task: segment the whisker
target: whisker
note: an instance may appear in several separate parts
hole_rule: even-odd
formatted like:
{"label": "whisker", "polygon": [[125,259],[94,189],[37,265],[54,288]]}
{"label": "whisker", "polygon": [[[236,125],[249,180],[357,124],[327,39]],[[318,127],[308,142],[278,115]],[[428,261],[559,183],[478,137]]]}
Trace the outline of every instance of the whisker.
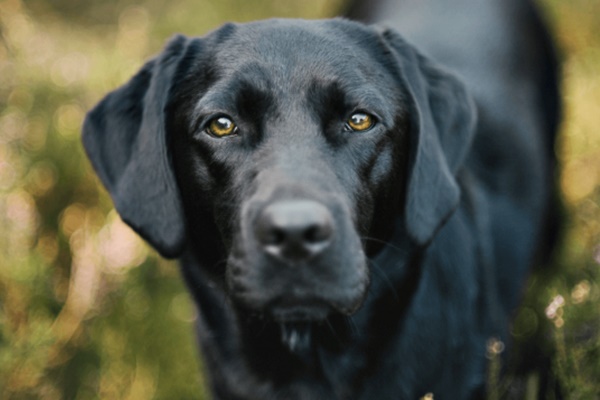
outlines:
{"label": "whisker", "polygon": [[351,316],[348,316],[344,319],[352,334],[353,337],[358,337],[359,335],[358,327],[356,325],[354,321]]}
{"label": "whisker", "polygon": [[409,253],[404,249],[395,245],[388,241],[386,241],[376,238],[365,236],[361,236],[361,239],[368,241],[384,244],[383,245],[399,252],[403,255],[405,255]]}
{"label": "whisker", "polygon": [[228,260],[229,259],[226,258],[222,259],[216,262],[213,266],[213,268],[215,268],[219,266],[227,264]]}
{"label": "whisker", "polygon": [[325,319],[325,322],[329,328],[334,337],[340,345],[344,344],[335,330],[329,319],[327,319],[329,318]]}
{"label": "whisker", "polygon": [[369,260],[370,265],[373,267],[373,271],[377,271],[380,275],[385,283],[391,289],[396,301],[399,303],[401,302],[400,298],[397,292],[397,290],[393,283],[393,282],[388,276],[385,270],[378,265],[375,261],[371,260]]}

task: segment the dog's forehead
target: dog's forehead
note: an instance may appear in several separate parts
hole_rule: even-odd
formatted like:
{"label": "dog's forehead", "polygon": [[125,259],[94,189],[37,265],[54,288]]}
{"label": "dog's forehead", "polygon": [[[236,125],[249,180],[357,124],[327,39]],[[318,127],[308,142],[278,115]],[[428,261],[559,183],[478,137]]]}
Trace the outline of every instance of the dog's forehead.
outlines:
{"label": "dog's forehead", "polygon": [[220,38],[214,48],[214,62],[218,64],[221,73],[238,76],[252,69],[247,66],[264,66],[273,79],[293,80],[310,79],[317,77],[323,80],[334,79],[344,76],[351,78],[370,73],[376,67],[368,50],[368,42],[374,40],[375,35],[373,30],[353,22],[341,20],[295,20],[280,19],[262,21],[246,24],[228,25],[213,33]]}

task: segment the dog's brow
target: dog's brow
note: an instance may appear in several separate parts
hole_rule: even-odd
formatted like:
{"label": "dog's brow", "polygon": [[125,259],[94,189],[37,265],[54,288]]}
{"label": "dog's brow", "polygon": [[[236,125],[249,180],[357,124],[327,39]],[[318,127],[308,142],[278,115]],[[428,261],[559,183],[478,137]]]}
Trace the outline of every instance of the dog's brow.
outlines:
{"label": "dog's brow", "polygon": [[325,121],[333,117],[346,117],[347,113],[359,110],[366,111],[375,114],[382,123],[389,127],[393,122],[393,115],[394,109],[388,105],[392,102],[386,100],[383,94],[370,85],[365,81],[358,79],[345,82],[340,80],[336,81],[324,82],[320,80],[313,80],[309,86],[306,95],[306,103]]}
{"label": "dog's brow", "polygon": [[253,120],[270,110],[273,110],[276,106],[275,98],[269,89],[264,85],[260,85],[263,87],[258,87],[252,82],[245,80],[239,83],[235,96],[235,106],[238,113],[249,120]]}

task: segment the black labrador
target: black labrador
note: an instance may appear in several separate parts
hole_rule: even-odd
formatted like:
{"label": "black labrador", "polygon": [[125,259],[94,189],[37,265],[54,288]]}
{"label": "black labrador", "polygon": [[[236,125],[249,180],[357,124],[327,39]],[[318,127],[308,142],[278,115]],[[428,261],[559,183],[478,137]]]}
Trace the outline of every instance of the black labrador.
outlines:
{"label": "black labrador", "polygon": [[128,83],[109,94],[87,115],[82,136],[87,153],[122,218],[165,257],[179,257],[183,275],[200,311],[198,333],[214,399],[417,399],[429,392],[442,399],[466,399],[483,397],[486,378],[486,344],[491,337],[506,341],[510,314],[516,307],[536,249],[543,242],[552,184],[552,144],[559,111],[555,61],[549,37],[532,4],[525,0],[383,1],[353,4],[348,16],[363,20],[272,20],[243,24],[228,24],[201,38],[174,37],[159,56],[149,61]]}

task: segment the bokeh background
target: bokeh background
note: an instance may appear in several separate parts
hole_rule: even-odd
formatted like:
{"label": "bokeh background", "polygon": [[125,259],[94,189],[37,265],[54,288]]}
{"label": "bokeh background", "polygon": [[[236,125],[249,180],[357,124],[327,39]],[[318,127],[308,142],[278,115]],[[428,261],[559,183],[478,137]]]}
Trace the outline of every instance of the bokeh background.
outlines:
{"label": "bokeh background", "polygon": [[[199,36],[227,21],[245,21],[273,16],[314,18],[332,16],[342,7],[342,0],[221,0],[217,1],[199,0],[0,0],[0,399],[207,399],[192,328],[196,314],[174,263],[161,260],[118,217],[85,158],[80,143],[80,128],[85,112],[106,93],[126,81],[148,57],[158,52],[174,32]],[[564,204],[564,235],[553,264],[540,267],[530,280],[525,304],[518,313],[511,333],[526,349],[531,340],[543,340],[549,352],[549,363],[569,399],[600,399],[600,186],[600,0],[539,0],[542,10],[552,27],[559,45],[563,71],[564,121],[556,150],[560,165],[559,185]],[[527,379],[528,397],[532,399],[540,378],[535,372]]]}

